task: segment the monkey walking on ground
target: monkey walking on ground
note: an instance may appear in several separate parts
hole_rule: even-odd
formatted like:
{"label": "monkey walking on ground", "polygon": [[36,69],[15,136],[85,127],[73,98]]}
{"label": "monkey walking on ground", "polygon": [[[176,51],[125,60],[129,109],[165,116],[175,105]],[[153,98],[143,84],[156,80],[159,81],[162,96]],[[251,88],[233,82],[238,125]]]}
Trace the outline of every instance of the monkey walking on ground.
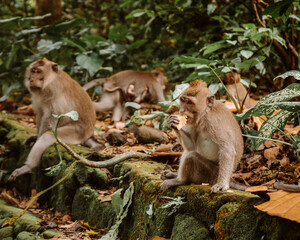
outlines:
{"label": "monkey walking on ground", "polygon": [[145,101],[149,101],[160,102],[165,100],[163,91],[168,81],[167,77],[164,74],[163,69],[158,68],[151,71],[143,71],[127,70],[117,73],[110,77],[106,78],[95,79],[91,81],[83,86],[84,90],[87,90],[95,86],[100,85],[103,87],[103,92],[101,98],[99,102],[93,102],[96,112],[103,112],[112,111],[112,121],[124,121],[127,116],[127,110],[124,106],[126,101],[133,101],[139,103]]}
{"label": "monkey walking on ground", "polygon": [[36,113],[37,131],[37,136],[31,136],[25,141],[28,143],[36,140],[29,154],[24,166],[17,169],[9,176],[9,181],[13,181],[18,177],[29,172],[38,166],[43,152],[56,141],[56,140],[50,129],[51,125],[53,128],[56,122],[52,114],[63,114],[73,110],[78,112],[79,118],[77,122],[67,117],[61,120],[57,129],[58,137],[67,144],[81,144],[87,146],[96,151],[103,150],[105,146],[95,141],[93,137],[94,127],[96,116],[91,100],[88,94],[83,90],[81,86],[66,73],[60,69],[57,64],[44,58],[34,62],[27,67],[25,77],[25,85],[31,94],[33,107]]}

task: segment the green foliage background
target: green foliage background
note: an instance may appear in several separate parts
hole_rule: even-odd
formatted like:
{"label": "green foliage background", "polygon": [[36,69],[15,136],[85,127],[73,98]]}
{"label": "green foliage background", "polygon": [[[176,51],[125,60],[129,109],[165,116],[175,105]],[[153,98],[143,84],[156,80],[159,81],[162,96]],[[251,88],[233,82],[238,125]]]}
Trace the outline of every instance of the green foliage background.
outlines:
{"label": "green foliage background", "polygon": [[[258,14],[266,26],[262,27],[259,23],[251,1],[213,1],[171,0],[166,1],[152,0],[119,0],[105,1],[91,0],[85,1],[63,0],[63,20],[51,26],[38,27],[33,24],[43,17],[34,17],[35,1],[31,0],[2,1],[0,27],[0,83],[3,96],[13,89],[24,91],[23,82],[23,77],[26,66],[31,62],[44,56],[57,63],[74,78],[82,84],[96,77],[108,76],[116,72],[127,69],[135,69],[150,70],[156,67],[163,67],[170,81],[176,83],[201,78],[212,84],[211,89],[215,92],[222,88],[208,67],[207,62],[220,75],[227,71],[234,69],[242,72],[246,83],[248,78],[261,85],[272,85],[272,79],[279,73],[291,70],[274,46],[274,39],[278,42],[290,57],[292,55],[286,41],[286,36],[290,37],[299,44],[299,1],[267,1],[270,5],[262,12],[258,7]],[[292,68],[299,68],[298,64]]]}

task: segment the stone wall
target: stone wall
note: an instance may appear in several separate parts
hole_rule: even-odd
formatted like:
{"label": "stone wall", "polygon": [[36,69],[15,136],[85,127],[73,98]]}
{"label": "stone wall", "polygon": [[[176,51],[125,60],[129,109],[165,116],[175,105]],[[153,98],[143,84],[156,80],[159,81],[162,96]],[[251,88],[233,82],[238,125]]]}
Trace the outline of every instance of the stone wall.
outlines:
{"label": "stone wall", "polygon": [[[77,166],[72,175],[64,182],[50,192],[40,198],[40,202],[46,202],[57,211],[69,210],[72,214],[73,218],[86,221],[91,225],[96,225],[102,228],[110,228],[116,220],[116,207],[110,202],[102,202],[98,199],[99,195],[96,190],[108,189],[112,184],[117,185],[125,191],[132,181],[134,185],[133,200],[126,218],[122,222],[119,228],[120,239],[149,239],[155,236],[174,239],[198,239],[300,239],[300,224],[276,217],[272,217],[255,209],[253,206],[267,200],[255,195],[239,191],[225,192],[210,194],[210,186],[191,185],[178,187],[166,192],[161,192],[159,174],[155,169],[165,167],[162,163],[151,161],[132,160],[116,166],[110,170],[114,173],[114,177],[124,176],[118,181],[110,181],[105,171],[85,166]],[[63,169],[56,177],[46,177],[44,169],[59,162],[57,154],[54,147],[50,147],[43,155],[40,167],[31,173],[21,177],[14,183],[8,183],[7,178],[13,169],[22,165],[30,149],[22,143],[32,131],[15,121],[6,119],[0,121],[0,130],[1,144],[6,144],[10,150],[4,157],[2,164],[9,173],[2,175],[1,183],[2,187],[15,187],[23,194],[29,195],[32,188],[41,191],[55,182],[63,176],[67,168],[74,160],[63,148],[59,147],[63,160]],[[71,146],[75,151],[83,156],[94,161],[104,160],[110,157],[102,154],[90,152],[87,148],[79,146]],[[12,231],[14,237],[21,233],[22,229],[17,232]],[[178,204],[178,197],[182,197],[183,204]],[[8,218],[8,214],[2,214],[2,220]],[[166,207],[172,200],[174,205]]]}

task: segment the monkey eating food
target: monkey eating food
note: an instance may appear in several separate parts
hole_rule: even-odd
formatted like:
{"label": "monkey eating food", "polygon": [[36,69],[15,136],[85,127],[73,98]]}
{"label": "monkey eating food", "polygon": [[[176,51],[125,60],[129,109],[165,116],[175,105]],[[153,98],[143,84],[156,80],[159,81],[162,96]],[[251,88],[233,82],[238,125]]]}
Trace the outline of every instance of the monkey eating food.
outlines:
{"label": "monkey eating food", "polygon": [[26,160],[25,165],[15,170],[9,177],[9,181],[13,181],[18,177],[29,172],[38,166],[43,152],[56,141],[54,136],[51,131],[51,127],[54,127],[56,121],[52,114],[60,115],[69,112],[73,110],[78,112],[79,118],[77,122],[67,117],[63,118],[59,123],[57,131],[59,138],[67,144],[81,144],[87,146],[96,151],[103,149],[104,145],[97,142],[93,139],[94,126],[96,119],[96,115],[89,95],[83,90],[81,86],[66,73],[60,69],[57,64],[44,58],[31,63],[27,68],[25,75],[25,85],[31,94],[33,107],[36,113],[37,131],[37,136],[31,136],[25,141],[28,143],[36,140]]}
{"label": "monkey eating food", "polygon": [[175,115],[171,115],[168,120],[168,125],[175,130],[178,140],[183,147],[184,151],[180,159],[179,169],[177,174],[167,170],[163,171],[161,177],[164,180],[160,187],[164,190],[174,186],[183,185],[193,183],[197,184],[208,183],[212,185],[211,192],[215,192],[222,191],[237,185],[231,181],[231,176],[241,158],[243,151],[243,140],[240,128],[232,113],[220,102],[216,101],[214,96],[209,90],[204,82],[197,80],[192,82],[188,88],[180,95],[180,114],[186,116],[186,124],[180,130],[176,127],[180,119]]}
{"label": "monkey eating food", "polygon": [[151,71],[141,71],[127,70],[117,73],[110,77],[106,78],[102,78],[93,80],[83,86],[84,89],[87,90],[95,86],[100,85],[103,87],[103,92],[100,101],[93,103],[95,108],[96,112],[103,112],[112,111],[112,120],[115,121],[125,120],[127,115],[127,110],[124,106],[126,101],[133,101],[139,103],[144,101],[153,102],[160,102],[165,100],[163,91],[168,81],[167,77],[164,74],[163,69],[158,68]]}

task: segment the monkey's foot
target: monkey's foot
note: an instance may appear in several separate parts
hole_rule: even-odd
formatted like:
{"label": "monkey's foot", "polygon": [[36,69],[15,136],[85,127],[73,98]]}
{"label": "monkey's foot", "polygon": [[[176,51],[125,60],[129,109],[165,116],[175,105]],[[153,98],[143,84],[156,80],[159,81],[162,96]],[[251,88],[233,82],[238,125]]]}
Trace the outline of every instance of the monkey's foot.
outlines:
{"label": "monkey's foot", "polygon": [[160,178],[163,180],[175,178],[177,177],[177,173],[175,173],[170,170],[165,170],[163,171],[162,172]]}
{"label": "monkey's foot", "polygon": [[30,169],[27,165],[26,165],[22,166],[22,167],[15,170],[13,172],[8,179],[8,181],[15,181],[17,177],[21,176],[22,175],[31,171],[31,167]]}
{"label": "monkey's foot", "polygon": [[227,190],[229,187],[227,184],[222,184],[218,183],[214,185],[211,187],[211,193],[215,193],[221,191]]}
{"label": "monkey's foot", "polygon": [[89,149],[92,151],[93,151],[97,152],[102,150],[105,149],[105,145],[103,143],[99,143]]}
{"label": "monkey's foot", "polygon": [[169,180],[165,180],[160,186],[160,188],[164,191],[165,191],[169,188],[171,187],[171,186],[168,181]]}

